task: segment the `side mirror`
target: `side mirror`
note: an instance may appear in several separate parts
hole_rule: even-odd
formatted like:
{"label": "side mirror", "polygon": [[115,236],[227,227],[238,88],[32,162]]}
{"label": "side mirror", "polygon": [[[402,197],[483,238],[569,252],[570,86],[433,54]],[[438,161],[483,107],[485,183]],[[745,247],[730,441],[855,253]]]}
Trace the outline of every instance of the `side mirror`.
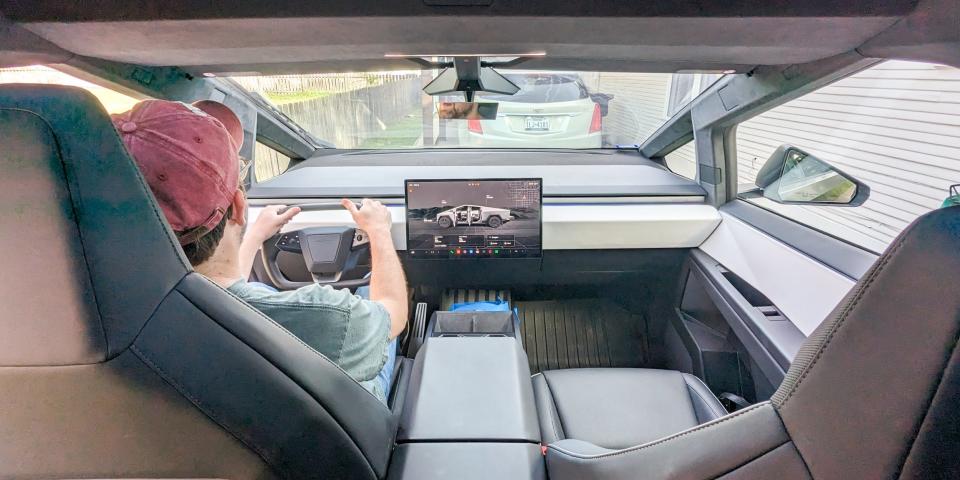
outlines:
{"label": "side mirror", "polygon": [[869,198],[870,190],[868,186],[824,161],[797,148],[789,145],[781,145],[771,156],[759,171],[756,178],[757,189],[747,196],[760,196],[782,204],[812,204],[846,206],[859,206]]}

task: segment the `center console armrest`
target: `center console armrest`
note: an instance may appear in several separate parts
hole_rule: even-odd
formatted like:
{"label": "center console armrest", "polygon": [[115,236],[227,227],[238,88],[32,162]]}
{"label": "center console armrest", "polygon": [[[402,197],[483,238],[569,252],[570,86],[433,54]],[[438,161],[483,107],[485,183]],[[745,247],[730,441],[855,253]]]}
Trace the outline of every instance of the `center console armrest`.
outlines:
{"label": "center console armrest", "polygon": [[519,340],[512,337],[430,337],[417,355],[403,408],[398,442],[438,441],[539,442],[541,438],[527,359]]}
{"label": "center console armrest", "polygon": [[399,445],[395,451],[388,475],[388,480],[445,480],[453,478],[460,480],[511,479],[524,480],[546,480],[545,468],[540,445],[525,443],[470,443],[415,443]]}

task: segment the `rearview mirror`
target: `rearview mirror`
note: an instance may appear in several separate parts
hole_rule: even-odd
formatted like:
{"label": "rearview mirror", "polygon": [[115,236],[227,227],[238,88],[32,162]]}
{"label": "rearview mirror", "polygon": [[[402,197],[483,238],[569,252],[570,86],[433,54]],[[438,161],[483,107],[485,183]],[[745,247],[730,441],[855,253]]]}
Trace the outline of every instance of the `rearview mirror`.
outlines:
{"label": "rearview mirror", "polygon": [[496,119],[498,108],[498,103],[488,102],[481,103],[477,102],[440,102],[437,107],[437,111],[439,119],[491,120]]}
{"label": "rearview mirror", "polygon": [[817,204],[843,206],[859,206],[869,197],[870,190],[868,186],[848,175],[826,162],[795,147],[788,145],[781,145],[771,156],[757,174],[756,183],[758,190],[753,192],[754,196],[762,196],[776,202],[786,204]]}

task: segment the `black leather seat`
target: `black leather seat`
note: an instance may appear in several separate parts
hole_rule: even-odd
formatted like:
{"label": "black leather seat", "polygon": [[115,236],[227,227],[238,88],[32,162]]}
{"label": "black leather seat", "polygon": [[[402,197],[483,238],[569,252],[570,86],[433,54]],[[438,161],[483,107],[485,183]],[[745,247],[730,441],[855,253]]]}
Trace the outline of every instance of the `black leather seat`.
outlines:
{"label": "black leather seat", "polygon": [[[905,479],[960,478],[960,370],[960,206],[933,211],[914,222],[893,243],[827,319],[808,338],[773,398],[694,428],[626,448],[611,449],[574,437],[554,442],[547,449],[547,466],[551,480],[628,479],[874,479],[896,478]],[[587,414],[609,424],[604,407],[592,407]],[[588,389],[589,378],[563,388]],[[577,424],[576,433],[596,434]],[[553,397],[563,403],[565,395],[555,393]],[[547,371],[546,379],[552,387],[552,374]]]}
{"label": "black leather seat", "polygon": [[581,440],[609,449],[623,448],[648,442],[697,426],[725,415],[726,410],[699,378],[688,374],[666,370],[618,368],[595,368],[546,371],[532,377],[539,415],[543,443],[550,444],[566,438]]}
{"label": "black leather seat", "polygon": [[0,307],[0,478],[384,478],[397,426],[397,416],[338,367],[267,318],[191,269],[98,101],[79,88],[13,85],[0,89]]}

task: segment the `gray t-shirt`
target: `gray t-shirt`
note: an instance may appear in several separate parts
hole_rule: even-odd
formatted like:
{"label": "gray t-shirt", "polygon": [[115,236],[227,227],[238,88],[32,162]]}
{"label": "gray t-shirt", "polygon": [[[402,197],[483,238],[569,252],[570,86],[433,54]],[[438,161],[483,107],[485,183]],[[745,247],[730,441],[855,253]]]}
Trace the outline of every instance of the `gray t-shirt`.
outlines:
{"label": "gray t-shirt", "polygon": [[364,299],[345,290],[336,290],[329,286],[311,285],[291,291],[278,292],[239,280],[227,289],[287,329],[313,348],[330,359],[381,400],[385,402],[385,393],[376,378],[387,360],[390,329],[390,317],[384,306],[377,302]]}

